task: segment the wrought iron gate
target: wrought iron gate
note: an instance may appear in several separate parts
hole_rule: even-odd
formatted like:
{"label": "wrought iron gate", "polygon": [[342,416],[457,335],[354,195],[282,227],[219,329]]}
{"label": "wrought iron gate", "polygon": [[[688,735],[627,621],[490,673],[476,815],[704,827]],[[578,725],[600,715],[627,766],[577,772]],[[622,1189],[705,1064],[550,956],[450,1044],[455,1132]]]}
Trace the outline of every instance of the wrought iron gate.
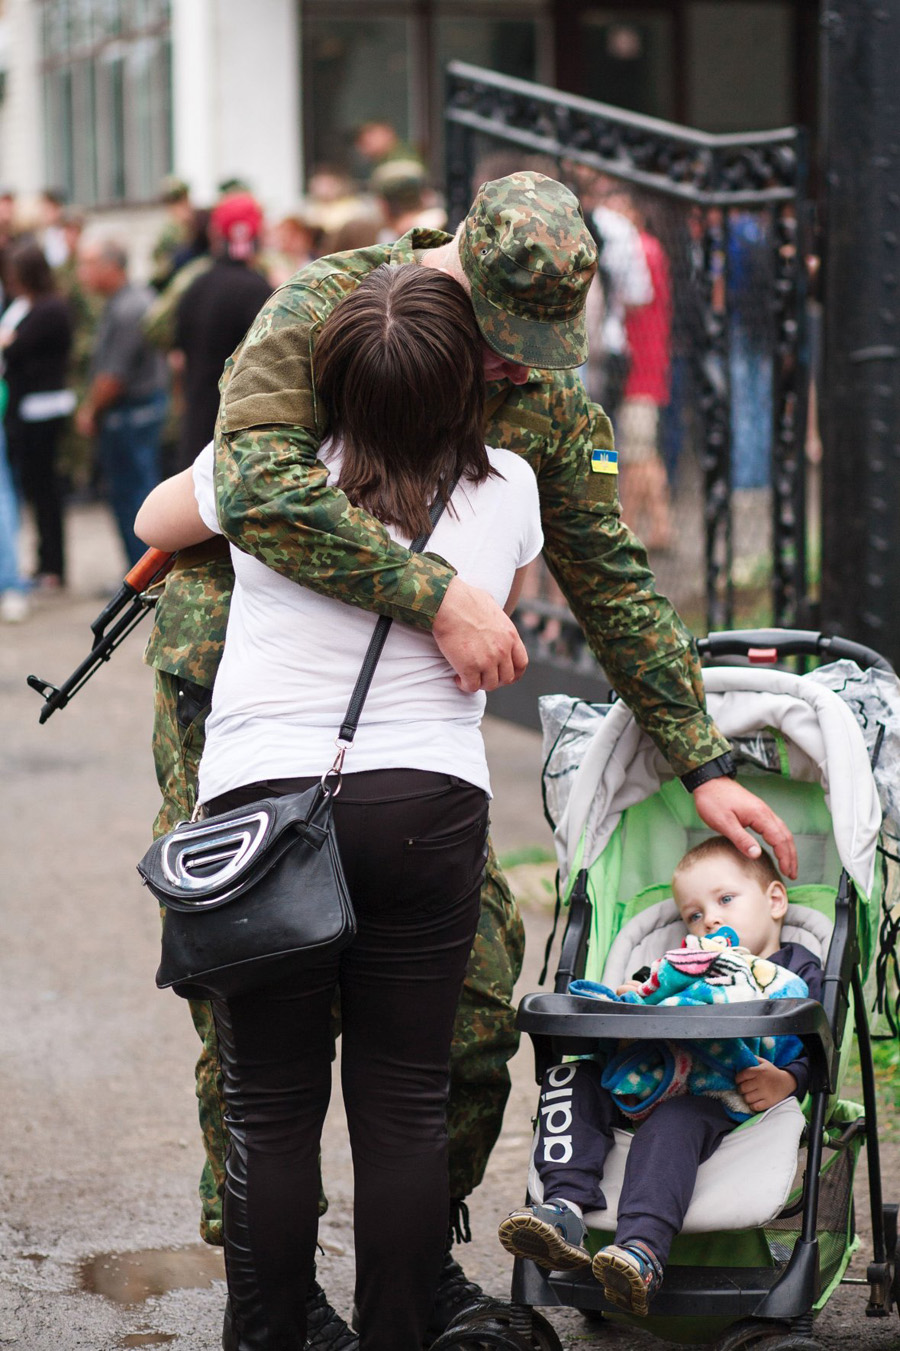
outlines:
{"label": "wrought iron gate", "polygon": [[[679,382],[677,416],[665,424],[680,436],[684,477],[676,502],[675,555],[650,552],[657,577],[695,631],[751,623],[800,626],[807,622],[806,474],[805,440],[809,377],[806,331],[806,141],[800,128],[742,135],[708,135],[457,62],[448,67],[445,119],[448,200],[451,228],[464,216],[479,181],[523,167],[540,168],[567,183],[582,197],[588,222],[599,236],[602,272],[605,244],[596,222],[610,218],[594,211],[598,196],[633,218],[662,245],[673,318],[666,335],[670,372]],[[520,623],[534,661],[563,669],[569,690],[575,673],[596,683],[597,671],[570,614],[548,580],[520,609]],[[625,449],[624,427],[616,427],[622,453]],[[692,562],[687,546],[692,539],[699,553]]]}

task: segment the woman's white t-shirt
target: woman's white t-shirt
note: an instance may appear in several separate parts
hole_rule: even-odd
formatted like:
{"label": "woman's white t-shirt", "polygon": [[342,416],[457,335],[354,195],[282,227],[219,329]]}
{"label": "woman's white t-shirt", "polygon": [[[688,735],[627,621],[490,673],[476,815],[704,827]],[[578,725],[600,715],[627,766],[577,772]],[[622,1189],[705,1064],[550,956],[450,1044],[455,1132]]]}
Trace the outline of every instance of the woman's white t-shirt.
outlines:
{"label": "woman's white t-shirt", "polygon": [[[289,580],[232,545],[231,554],[236,578],[223,657],[217,674],[199,776],[202,802],[242,785],[271,779],[322,775],[334,761],[336,738],[378,616],[322,595]],[[430,634],[395,621],[389,633],[368,694],[357,734],[343,766],[346,773],[377,769],[406,768],[450,773],[491,792],[480,726],[486,695],[464,693],[456,687],[453,671]],[[536,558],[543,544],[536,477],[528,464],[510,451],[488,448],[490,463],[500,473],[479,485],[460,482],[426,546],[451,564],[463,580],[490,593],[501,606],[506,603],[516,570]],[[210,445],[196,459],[193,474],[200,515],[208,528],[218,533],[213,476],[213,451]],[[340,448],[326,443],[319,452],[333,483],[340,469]],[[402,545],[410,543],[391,527],[390,536]]]}

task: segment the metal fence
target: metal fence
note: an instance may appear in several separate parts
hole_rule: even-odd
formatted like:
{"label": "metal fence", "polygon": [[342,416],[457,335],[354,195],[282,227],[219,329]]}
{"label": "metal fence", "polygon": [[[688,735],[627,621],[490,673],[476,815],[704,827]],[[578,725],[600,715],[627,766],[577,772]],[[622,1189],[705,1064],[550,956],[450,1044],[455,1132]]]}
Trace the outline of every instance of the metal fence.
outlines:
{"label": "metal fence", "polygon": [[[611,416],[616,431],[623,516],[646,544],[658,582],[694,631],[755,624],[802,625],[807,621],[806,460],[804,451],[809,377],[804,244],[806,155],[803,133],[797,128],[734,137],[703,134],[455,62],[448,69],[446,112],[448,183],[451,229],[464,214],[479,183],[524,167],[540,170],[567,183],[579,197],[599,249],[599,269],[587,303],[592,352],[583,374],[589,393]],[[537,577],[517,616],[533,658],[566,676],[597,677],[596,666],[549,573]]]}

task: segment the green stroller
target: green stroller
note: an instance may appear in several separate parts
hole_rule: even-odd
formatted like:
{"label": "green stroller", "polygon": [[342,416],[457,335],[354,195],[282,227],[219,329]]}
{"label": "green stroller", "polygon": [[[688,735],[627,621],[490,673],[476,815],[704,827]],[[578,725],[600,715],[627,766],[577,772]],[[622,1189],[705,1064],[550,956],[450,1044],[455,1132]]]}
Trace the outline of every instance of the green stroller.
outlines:
{"label": "green stroller", "polygon": [[[538,1078],[566,1057],[591,1055],[613,1041],[794,1035],[802,1039],[810,1067],[809,1095],[802,1107],[792,1098],[735,1128],[700,1169],[694,1195],[648,1317],[639,1319],[613,1307],[589,1272],[551,1272],[520,1256],[514,1262],[511,1303],[469,1309],[436,1343],[433,1351],[560,1351],[559,1337],[537,1308],[576,1307],[594,1319],[600,1347],[604,1320],[629,1322],[668,1340],[716,1345],[718,1350],[817,1351],[814,1321],[842,1280],[859,1241],[854,1228],[853,1181],[858,1153],[866,1143],[874,1254],[866,1273],[869,1316],[887,1316],[900,1302],[896,1205],[882,1203],[870,1027],[883,1011],[898,930],[896,837],[900,835],[900,687],[887,662],[866,648],[810,632],[768,631],[711,635],[699,645],[709,657],[749,657],[750,665],[708,667],[704,673],[709,711],[733,744],[741,780],[786,820],[797,840],[800,884],[790,887],[784,937],[819,956],[824,972],[823,1001],[784,999],[680,1008],[601,1002],[568,992],[571,980],[583,977],[613,986],[682,940],[685,932],[668,883],[681,854],[711,833],[695,814],[692,800],[624,705],[600,706],[560,697],[545,701],[545,798],[556,811],[561,893],[569,912],[552,994],[529,994],[520,1004],[518,1022],[534,1043]],[[622,1129],[603,1168],[606,1209],[584,1215],[590,1252],[614,1241],[617,1201],[631,1134]],[[785,655],[797,652],[838,659],[803,677],[773,666]],[[854,1040],[858,1048],[864,1107],[839,1097]],[[544,1199],[533,1161],[528,1180],[528,1203]]]}

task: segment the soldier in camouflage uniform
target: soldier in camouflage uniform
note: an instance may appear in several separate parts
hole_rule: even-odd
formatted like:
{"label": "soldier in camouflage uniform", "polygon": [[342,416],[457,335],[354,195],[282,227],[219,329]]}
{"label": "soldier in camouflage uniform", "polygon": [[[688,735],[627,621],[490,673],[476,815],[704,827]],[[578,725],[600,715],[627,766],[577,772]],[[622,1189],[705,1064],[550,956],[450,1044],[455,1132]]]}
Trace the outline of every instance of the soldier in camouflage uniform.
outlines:
{"label": "soldier in camouflage uniform", "polygon": [[[486,346],[486,441],[525,455],[538,478],[547,561],[605,671],[678,775],[686,776],[702,818],[749,853],[759,848],[743,827],[760,829],[790,876],[797,870],[790,835],[768,808],[730,779],[729,745],[707,716],[696,648],[671,605],[655,591],[645,552],[620,519],[616,488],[616,458],[609,419],[587,397],[575,369],[586,357],[582,309],[597,257],[576,200],[563,186],[538,174],[518,174],[484,185],[456,238],[416,228],[396,243],[318,259],[273,294],[224,371],[216,439],[216,482],[220,525],[229,539],[296,583],[430,631],[468,689],[493,688],[521,673],[521,646],[498,606],[496,615],[434,554],[413,555],[391,541],[382,525],[328,485],[317,451],[325,430],[316,405],[313,358],[316,328],[365,275],[381,264],[418,262],[450,272],[468,290]],[[500,1127],[509,1085],[506,1064],[518,1044],[510,1000],[523,955],[523,930],[512,896],[492,854],[484,883],[482,914],[455,1029],[449,1110],[451,1193],[460,1203],[480,1181]],[[192,551],[180,557],[159,603],[146,660],[157,669],[156,757],[165,803],[156,828],[163,830],[192,811],[206,700],[220,656],[230,594],[227,562]],[[204,1237],[220,1242],[221,1221],[212,1197],[223,1171],[214,1033],[207,1012],[193,1012],[204,1043],[197,1082],[209,1159],[204,1186]],[[473,1292],[449,1253],[433,1322],[435,1335]]]}
{"label": "soldier in camouflage uniform", "polygon": [[151,285],[160,292],[167,284],[174,272],[176,255],[187,243],[190,237],[194,218],[194,209],[191,202],[188,184],[174,175],[167,175],[160,184],[160,202],[166,206],[167,217],[154,243],[151,256],[152,260]]}

